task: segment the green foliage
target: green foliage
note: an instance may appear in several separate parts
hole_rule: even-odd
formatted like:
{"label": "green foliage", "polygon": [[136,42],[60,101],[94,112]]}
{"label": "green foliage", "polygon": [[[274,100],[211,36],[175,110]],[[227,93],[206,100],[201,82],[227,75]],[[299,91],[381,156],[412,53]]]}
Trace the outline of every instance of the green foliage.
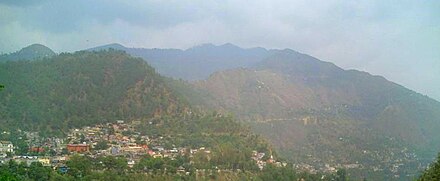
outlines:
{"label": "green foliage", "polygon": [[85,157],[77,155],[73,155],[70,159],[66,164],[69,169],[68,172],[68,174],[75,178],[81,178],[85,176],[90,174],[92,170],[92,161],[87,157]]}
{"label": "green foliage", "polygon": [[342,169],[338,170],[336,174],[336,179],[334,180],[339,181],[347,181],[347,175],[346,170]]}
{"label": "green foliage", "polygon": [[93,148],[96,150],[105,150],[109,148],[108,142],[104,140],[97,142],[96,146]]}
{"label": "green foliage", "polygon": [[[345,176],[342,180],[339,174],[333,175],[312,174],[306,173],[299,173],[290,167],[276,167],[272,165],[268,165],[261,171],[257,170],[251,171],[221,171],[219,172],[215,169],[208,169],[196,171],[192,164],[189,164],[189,157],[177,157],[176,159],[162,158],[153,158],[147,155],[143,158],[131,168],[127,167],[127,159],[120,157],[101,157],[94,159],[85,156],[73,155],[67,164],[68,172],[64,174],[43,166],[39,163],[35,162],[28,166],[25,163],[19,164],[13,161],[4,164],[0,164],[0,181],[23,180],[55,180],[59,181],[76,180],[114,180],[118,181],[133,180],[254,180],[258,181],[275,180],[285,181],[296,180],[322,180],[327,181],[346,180]],[[181,170],[183,165],[184,172],[189,172],[189,175],[182,172],[177,172],[177,169]]]}
{"label": "green foliage", "polygon": [[49,180],[52,170],[48,167],[44,167],[41,163],[37,162],[33,162],[28,166],[25,164],[18,164],[12,160],[8,162],[8,163],[0,165],[0,180],[29,180],[42,181]]}
{"label": "green foliage", "polygon": [[120,51],[104,51],[102,52],[87,52],[65,53],[38,61],[17,61],[0,63],[0,82],[8,85],[8,89],[4,89],[0,95],[0,112],[1,116],[0,121],[3,129],[14,129],[18,128],[26,130],[40,131],[41,134],[62,133],[71,128],[78,127],[120,119],[129,120],[162,115],[179,115],[182,109],[187,106],[176,98],[161,76],[151,67],[141,59],[132,57]]}
{"label": "green foliage", "polygon": [[6,140],[11,141],[14,146],[14,151],[16,155],[24,155],[28,153],[29,149],[28,144],[27,144],[25,139],[26,137],[24,133],[20,131],[16,130],[11,130],[13,131],[7,130],[7,132],[4,128],[0,128],[1,133],[0,134],[0,140]]}
{"label": "green foliage", "polygon": [[28,60],[32,60],[50,57],[55,55],[55,52],[54,52],[49,48],[43,45],[39,44],[33,44],[24,48],[19,51],[8,54],[6,54],[0,55],[0,62],[5,61],[9,61]]}
{"label": "green foliage", "polygon": [[440,180],[440,154],[439,154],[436,161],[430,165],[428,169],[425,170],[419,178],[418,180],[421,181],[436,181]]}

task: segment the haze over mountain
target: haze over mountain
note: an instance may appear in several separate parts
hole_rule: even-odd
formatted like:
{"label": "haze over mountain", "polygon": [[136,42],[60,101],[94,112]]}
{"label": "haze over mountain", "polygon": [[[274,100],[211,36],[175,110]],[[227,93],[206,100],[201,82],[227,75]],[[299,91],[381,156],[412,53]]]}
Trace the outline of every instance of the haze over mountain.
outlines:
{"label": "haze over mountain", "polygon": [[[134,56],[142,57],[153,65],[158,67],[158,71],[165,75],[189,80],[202,79],[211,72],[215,72],[205,80],[196,81],[193,88],[182,86],[175,90],[185,91],[184,96],[200,105],[233,113],[243,120],[249,122],[256,132],[266,136],[282,155],[295,161],[318,165],[326,163],[355,163],[360,160],[364,163],[385,167],[396,164],[399,159],[404,159],[407,166],[430,162],[440,148],[440,137],[435,134],[440,128],[440,103],[428,97],[407,89],[380,76],[374,76],[368,73],[355,70],[345,70],[331,63],[319,60],[311,56],[287,49],[283,50],[267,50],[263,48],[245,49],[229,44],[217,46],[209,44],[201,45],[187,50],[169,49],[145,49],[127,48],[117,44],[113,44],[91,49],[96,50],[112,48],[126,51]],[[409,171],[415,167],[408,166],[402,173]],[[415,154],[417,158],[404,156],[409,154]],[[386,165],[381,161],[388,159]],[[408,150],[403,154],[401,150]]]}
{"label": "haze over mountain", "polygon": [[[266,136],[282,155],[296,162],[318,165],[326,163],[355,163],[360,160],[364,163],[384,167],[393,165],[400,159],[405,159],[405,165],[414,165],[403,169],[402,173],[410,172],[416,164],[429,162],[440,148],[440,137],[436,136],[436,131],[440,129],[440,103],[378,76],[355,70],[344,70],[331,63],[321,61],[313,57],[290,50],[267,50],[263,48],[242,49],[230,44],[218,46],[207,44],[186,50],[166,49],[136,49],[126,48],[120,45],[108,45],[91,50],[112,48],[124,50],[133,55],[142,57],[158,67],[158,71],[169,76],[191,80],[195,77],[201,79],[211,72],[217,71],[206,80],[197,81],[193,89],[199,91],[198,95],[203,95],[204,100],[194,101],[204,106],[235,113],[241,119],[249,122],[256,132]],[[196,94],[191,94],[188,99],[198,99]],[[416,158],[404,156],[409,154],[416,154]],[[385,164],[381,161],[385,159],[390,160]],[[222,66],[217,66],[221,62],[227,62]],[[204,72],[197,75],[193,72]],[[403,154],[401,150],[408,150]]]}
{"label": "haze over mountain", "polygon": [[[160,115],[181,114],[190,107],[201,107],[206,110],[218,110],[227,114],[231,111],[242,121],[251,126],[255,132],[266,137],[282,156],[298,164],[309,164],[317,168],[323,168],[324,164],[343,165],[358,164],[359,171],[351,173],[358,176],[368,173],[382,179],[389,178],[394,174],[415,176],[420,168],[420,164],[426,165],[440,149],[440,137],[436,134],[440,127],[440,103],[381,77],[354,70],[345,70],[335,65],[289,49],[281,50],[267,50],[263,48],[243,49],[231,44],[217,46],[210,44],[201,45],[187,50],[167,49],[145,49],[129,48],[116,44],[112,44],[72,54],[66,53],[39,61],[11,61],[2,63],[1,80],[8,88],[1,94],[7,97],[2,102],[2,114],[7,116],[2,119],[5,128],[13,128],[25,124],[24,129],[64,130],[73,126],[79,126],[97,123],[114,118],[140,119]],[[125,51],[135,56],[144,57],[147,62],[156,64],[164,74],[175,77],[201,79],[213,72],[208,78],[191,83],[162,77],[140,58],[132,58],[122,52],[108,49],[116,49]],[[396,173],[386,169],[396,164],[403,164]],[[41,59],[37,55],[39,51],[26,51],[35,54],[34,59]],[[173,68],[182,67],[179,73],[173,74]],[[371,168],[384,169],[378,173]]]}
{"label": "haze over mountain", "polygon": [[[316,165],[327,163],[369,163],[373,165],[394,165],[400,159],[405,160],[405,165],[416,165],[420,162],[430,162],[440,149],[440,137],[437,133],[440,128],[440,103],[381,77],[354,70],[344,70],[331,63],[321,61],[313,57],[290,50],[285,50],[277,52],[248,68],[241,68],[216,72],[206,80],[195,82],[196,87],[208,91],[214,99],[206,102],[210,105],[226,111],[231,111],[244,120],[249,122],[256,132],[266,136],[281,154],[297,162],[303,162]],[[415,174],[410,166],[403,172]],[[408,158],[405,154],[417,154],[417,158]],[[407,153],[401,151],[407,149]]]}
{"label": "haze over mountain", "polygon": [[[6,86],[0,92],[0,126],[1,138],[14,143],[14,150],[22,152],[16,155],[36,155],[28,148],[41,144],[34,140],[28,140],[27,134],[32,134],[34,139],[41,137],[45,140],[53,138],[61,140],[79,139],[81,145],[88,144],[92,149],[82,153],[60,153],[69,156],[68,162],[64,162],[69,171],[59,175],[59,169],[44,165],[38,162],[17,164],[15,158],[8,158],[8,163],[0,163],[0,178],[10,180],[49,180],[53,179],[72,180],[177,180],[203,180],[212,179],[213,175],[203,174],[197,170],[216,169],[215,179],[224,180],[281,180],[297,180],[303,178],[322,178],[321,174],[298,173],[290,164],[282,167],[270,165],[264,171],[259,168],[254,157],[256,151],[271,160],[277,159],[277,153],[259,136],[252,133],[250,129],[237,122],[230,116],[226,116],[213,111],[200,111],[192,108],[176,90],[180,83],[158,75],[151,66],[141,59],[132,57],[122,51],[110,50],[95,52],[81,51],[73,53],[63,53],[34,61],[10,61],[0,62],[0,82]],[[135,155],[129,151],[121,151],[117,154],[102,154],[111,148],[125,148],[129,145],[146,145],[157,154],[168,153],[164,158],[150,156],[148,152],[142,151]],[[108,148],[91,147],[101,136],[105,137],[101,142],[109,142]],[[128,167],[127,156],[135,162],[136,166]],[[155,147],[160,147],[164,149],[174,149],[179,151],[157,151]],[[325,174],[329,181],[338,176],[334,174]],[[139,135],[147,135],[147,140],[140,143]],[[187,173],[181,174],[176,169],[187,169]],[[87,132],[88,136],[83,135],[82,129],[93,130]],[[121,137],[110,142],[109,134],[113,137]],[[77,145],[77,143],[56,143],[66,145]],[[53,159],[54,156],[48,154],[43,157]],[[77,160],[78,157],[87,160],[83,162]],[[20,166],[19,172],[12,165]],[[113,123],[121,119],[123,123]],[[116,173],[115,167],[121,168]],[[100,161],[104,158],[111,161]],[[42,149],[49,148],[45,144]],[[76,167],[77,161],[81,168]],[[179,155],[169,155],[173,152]],[[108,131],[106,125],[111,127]]]}
{"label": "haze over mountain", "polygon": [[125,51],[133,56],[140,57],[147,61],[163,75],[179,79],[190,80],[199,80],[207,78],[211,74],[216,71],[240,67],[247,67],[257,62],[274,52],[263,48],[254,48],[244,49],[232,44],[228,43],[218,46],[211,44],[204,44],[184,50],[176,49],[160,49],[132,48],[128,48],[118,44],[111,44],[88,49],[90,51],[110,49],[110,48]]}
{"label": "haze over mountain", "polygon": [[[136,131],[163,137],[170,148],[174,145],[201,147],[205,144],[213,147],[213,157],[193,157],[185,162],[191,165],[195,158],[200,162],[184,169],[192,174],[184,174],[181,180],[222,180],[320,180],[344,180],[346,174],[357,180],[415,180],[440,151],[440,8],[440,1],[353,1],[315,0],[203,1],[185,0],[181,1],[61,0],[54,1],[42,0],[2,0],[0,4],[0,133],[0,141],[9,140],[19,144],[17,154],[0,153],[0,162],[29,153],[26,143],[36,142],[33,138],[25,141],[19,133],[30,135],[21,131],[37,131],[44,136],[62,137],[69,130],[121,119],[142,123]],[[9,161],[8,166],[0,164],[0,178],[27,180],[45,171],[22,166],[16,167]],[[151,178],[178,178],[166,173],[175,172],[182,163],[159,169]],[[440,179],[440,156],[422,178]],[[151,159],[144,159],[145,164],[139,166],[138,174],[151,173]],[[113,179],[99,163],[91,167],[96,174]],[[279,165],[286,165],[268,158],[274,155],[282,157],[292,163],[287,170]],[[255,169],[255,163],[266,164],[274,161],[278,167],[261,170]],[[232,170],[232,175],[225,176],[214,170]],[[86,179],[86,175],[78,171],[74,178]],[[305,171],[306,177],[295,175],[296,171]],[[135,171],[132,169],[119,169],[119,173]],[[208,177],[200,177],[197,173],[202,170]],[[266,155],[263,161],[260,157],[260,150]],[[118,178],[130,179],[121,173]],[[75,139],[74,144],[84,142]],[[332,173],[323,176],[319,172]]]}

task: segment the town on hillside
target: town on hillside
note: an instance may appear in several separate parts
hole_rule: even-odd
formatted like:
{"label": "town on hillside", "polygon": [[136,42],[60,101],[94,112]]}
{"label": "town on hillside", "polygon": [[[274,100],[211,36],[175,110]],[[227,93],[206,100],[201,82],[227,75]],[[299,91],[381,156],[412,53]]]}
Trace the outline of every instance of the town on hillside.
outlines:
{"label": "town on hillside", "polygon": [[[126,158],[128,167],[132,167],[147,155],[153,158],[173,159],[184,156],[190,158],[189,164],[194,163],[191,159],[198,155],[203,155],[209,158],[211,153],[211,149],[206,147],[179,147],[167,144],[163,136],[159,136],[155,137],[142,134],[135,129],[141,122],[135,121],[128,123],[122,120],[118,120],[112,123],[100,124],[92,126],[88,126],[77,129],[71,129],[65,138],[52,137],[48,138],[40,137],[37,132],[18,131],[21,136],[17,138],[25,143],[21,145],[15,145],[9,140],[0,141],[0,163],[6,163],[12,160],[18,163],[25,163],[29,165],[34,162],[38,162],[45,166],[50,167],[61,172],[67,172],[68,168],[66,162],[74,155],[87,156],[93,159],[94,158],[109,156],[122,157]],[[278,161],[269,153],[259,152],[254,150],[251,159],[261,171],[268,163],[278,167],[286,167],[288,163]],[[188,174],[190,173],[184,167],[180,166],[177,172]],[[0,134],[12,134],[9,132],[5,131]]]}

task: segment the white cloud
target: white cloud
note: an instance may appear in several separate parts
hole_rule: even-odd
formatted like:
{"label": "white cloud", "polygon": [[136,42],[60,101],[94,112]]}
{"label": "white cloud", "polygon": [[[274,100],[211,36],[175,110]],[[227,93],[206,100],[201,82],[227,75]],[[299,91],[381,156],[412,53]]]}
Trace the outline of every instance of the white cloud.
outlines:
{"label": "white cloud", "polygon": [[150,0],[146,1],[100,0],[94,1],[80,0],[78,1],[48,1],[16,4],[12,1],[0,2],[0,52],[10,52],[32,43],[43,43],[57,51],[72,51],[115,42],[134,47],[186,48],[203,43],[220,44],[230,42],[246,47],[260,46],[270,48],[291,48],[337,64],[345,68],[355,68],[379,74],[413,89],[432,96],[440,100],[440,50],[440,1],[381,1],[299,0],[295,1],[285,0],[227,1],[185,0],[161,1]]}

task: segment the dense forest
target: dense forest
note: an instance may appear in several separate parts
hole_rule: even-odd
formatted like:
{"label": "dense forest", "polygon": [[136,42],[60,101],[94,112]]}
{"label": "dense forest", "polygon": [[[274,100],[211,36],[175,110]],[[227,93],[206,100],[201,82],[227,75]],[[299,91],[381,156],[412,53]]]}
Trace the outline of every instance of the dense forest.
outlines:
{"label": "dense forest", "polygon": [[61,132],[70,128],[104,122],[111,120],[124,119],[129,120],[139,118],[165,115],[177,115],[184,112],[186,105],[175,96],[165,83],[164,78],[157,74],[153,68],[139,58],[133,58],[121,51],[104,51],[102,52],[89,52],[63,53],[57,56],[34,61],[9,61],[0,63],[0,82],[5,85],[6,89],[0,93],[0,108],[2,129],[21,128],[19,129],[47,132]]}

